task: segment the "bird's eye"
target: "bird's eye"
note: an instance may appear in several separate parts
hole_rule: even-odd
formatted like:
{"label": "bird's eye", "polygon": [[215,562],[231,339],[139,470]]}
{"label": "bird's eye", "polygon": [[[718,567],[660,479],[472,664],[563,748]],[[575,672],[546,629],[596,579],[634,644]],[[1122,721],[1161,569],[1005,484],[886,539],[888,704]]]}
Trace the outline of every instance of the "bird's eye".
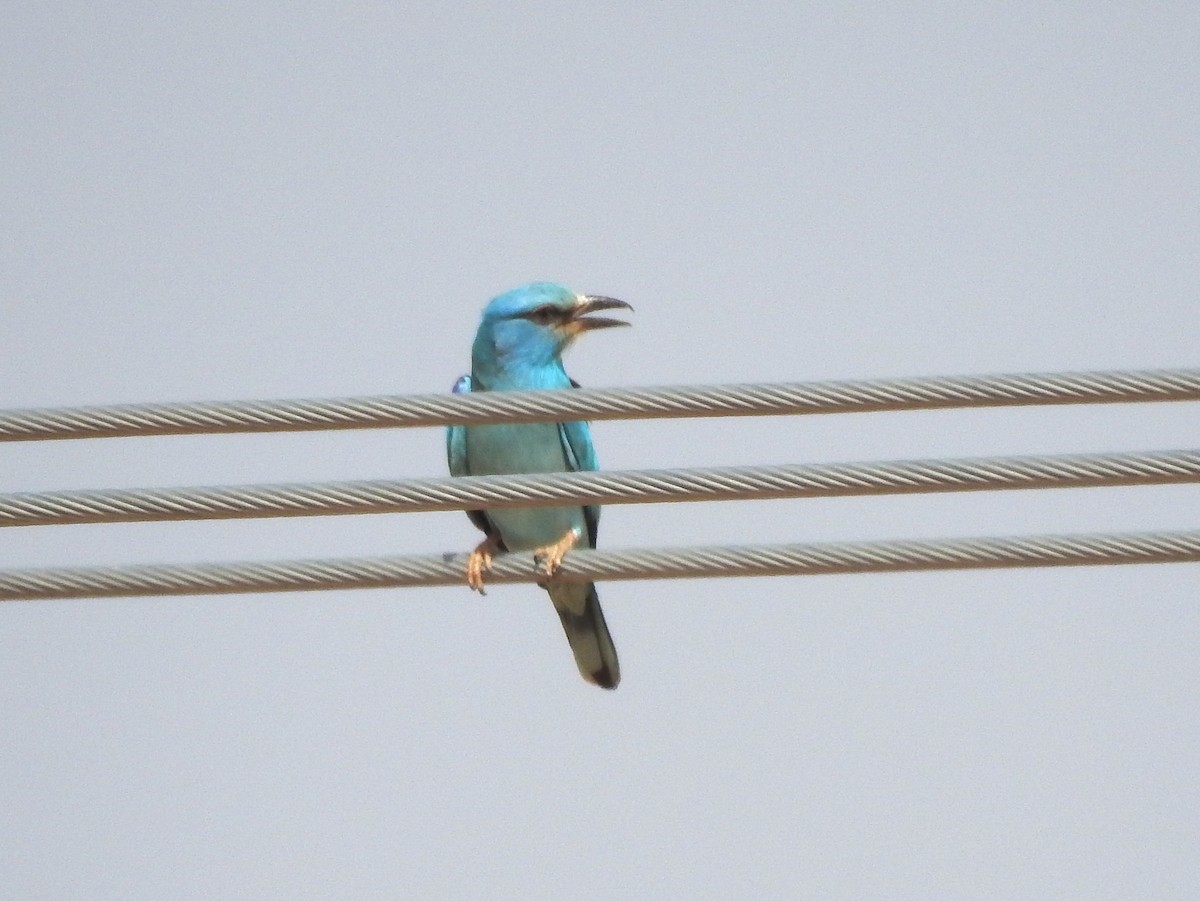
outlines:
{"label": "bird's eye", "polygon": [[535,309],[528,314],[528,318],[535,323],[541,325],[548,325],[555,320],[557,311],[553,306],[545,305]]}

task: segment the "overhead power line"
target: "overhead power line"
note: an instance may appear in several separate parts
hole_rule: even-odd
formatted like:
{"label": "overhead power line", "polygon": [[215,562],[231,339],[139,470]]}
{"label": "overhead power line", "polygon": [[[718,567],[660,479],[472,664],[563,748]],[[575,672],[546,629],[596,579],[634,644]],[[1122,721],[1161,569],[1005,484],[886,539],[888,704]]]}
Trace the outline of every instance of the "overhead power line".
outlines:
{"label": "overhead power line", "polygon": [[[903,571],[1200,562],[1200,531],[1128,534],[1044,536],[923,541],[902,541],[615,551],[574,550],[567,555],[557,578],[570,581],[660,579],[899,572]],[[427,586],[464,584],[465,554],[406,556],[332,560],[288,561],[260,563],[23,570],[0,571],[0,600],[37,600],[133,596],[268,592]],[[530,553],[497,556],[488,583],[528,582],[543,579]]]}
{"label": "overhead power line", "polygon": [[503,507],[556,506],[571,503],[637,503],[799,498],[994,490],[1165,485],[1200,482],[1200,450],[1158,452],[905,461],[826,465],[796,465],[462,477],[457,478],[198,488],[82,491],[0,495],[0,526],[17,526],[443,511]]}
{"label": "overhead power line", "polygon": [[1200,400],[1200,369],[1008,375],[634,389],[582,389],[574,391],[523,391],[284,401],[132,405],[22,410],[0,413],[0,442],[115,437],[407,427],[514,422],[815,414],[1066,404],[1094,404]]}

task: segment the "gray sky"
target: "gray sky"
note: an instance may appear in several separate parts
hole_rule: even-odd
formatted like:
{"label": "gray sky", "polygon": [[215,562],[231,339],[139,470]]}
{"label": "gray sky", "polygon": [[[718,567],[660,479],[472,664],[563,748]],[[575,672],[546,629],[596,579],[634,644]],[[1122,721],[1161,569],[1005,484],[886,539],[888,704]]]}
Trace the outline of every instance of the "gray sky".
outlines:
{"label": "gray sky", "polygon": [[[494,293],[536,278],[633,302],[635,328],[589,336],[567,362],[586,385],[613,386],[1197,365],[1200,248],[1200,8],[1194,4],[858,5],[483,5],[413,9],[405,4],[19,4],[9,4],[0,36],[0,381],[3,407],[445,391],[465,368],[480,308]],[[610,694],[580,680],[548,600],[535,587],[502,587],[479,599],[465,589],[7,604],[0,615],[0,896],[28,898],[728,898],[1190,898],[1200,880],[1197,565],[601,585],[625,680]],[[602,465],[623,468],[1196,447],[1197,405],[1144,406],[595,425]],[[1200,489],[1187,487],[607,509],[603,547],[1195,528]],[[445,472],[440,431],[401,431],[0,445],[0,491],[408,477]],[[478,537],[463,515],[22,529],[0,533],[0,566],[115,564],[467,551]]]}

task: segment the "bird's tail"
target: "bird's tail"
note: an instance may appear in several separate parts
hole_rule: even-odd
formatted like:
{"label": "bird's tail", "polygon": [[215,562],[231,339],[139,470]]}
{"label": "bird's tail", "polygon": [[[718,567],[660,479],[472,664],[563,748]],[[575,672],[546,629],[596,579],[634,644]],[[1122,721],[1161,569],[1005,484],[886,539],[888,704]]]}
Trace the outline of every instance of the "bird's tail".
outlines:
{"label": "bird's tail", "polygon": [[605,620],[594,584],[567,583],[548,586],[548,590],[554,603],[581,674],[586,680],[606,689],[614,689],[619,682],[620,674],[616,650]]}

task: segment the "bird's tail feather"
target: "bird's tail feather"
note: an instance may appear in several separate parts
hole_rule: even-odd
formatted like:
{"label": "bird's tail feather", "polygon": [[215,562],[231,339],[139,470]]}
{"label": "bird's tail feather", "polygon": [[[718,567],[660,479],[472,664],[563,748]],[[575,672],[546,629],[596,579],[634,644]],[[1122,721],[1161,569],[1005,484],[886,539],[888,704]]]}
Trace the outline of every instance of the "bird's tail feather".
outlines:
{"label": "bird's tail feather", "polygon": [[606,689],[614,689],[619,682],[620,674],[616,650],[605,620],[594,583],[582,584],[575,583],[550,586],[549,590],[581,674],[586,680]]}

